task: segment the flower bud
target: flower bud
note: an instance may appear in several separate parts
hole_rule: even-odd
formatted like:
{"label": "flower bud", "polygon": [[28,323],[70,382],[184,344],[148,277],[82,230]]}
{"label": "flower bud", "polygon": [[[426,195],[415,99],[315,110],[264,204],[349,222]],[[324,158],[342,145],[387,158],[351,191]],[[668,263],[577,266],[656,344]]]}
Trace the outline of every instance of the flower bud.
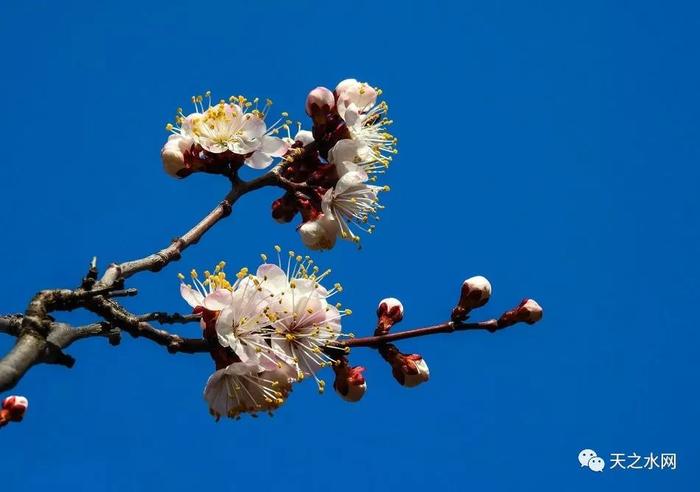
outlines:
{"label": "flower bud", "polygon": [[481,276],[474,276],[464,281],[461,290],[460,298],[457,305],[452,312],[452,321],[464,321],[468,316],[470,311],[486,304],[490,298],[492,290],[491,285],[485,277]]}
{"label": "flower bud", "polygon": [[428,365],[422,357],[414,354],[406,357],[407,360],[405,364],[401,366],[403,377],[403,383],[400,383],[407,387],[414,387],[429,380],[429,376],[430,374]]}
{"label": "flower bud", "polygon": [[301,142],[303,146],[308,145],[314,141],[313,132],[306,130],[299,130],[295,136],[294,139],[295,142]]}
{"label": "flower bud", "polygon": [[336,374],[333,386],[337,394],[344,400],[348,402],[358,402],[364,395],[367,388],[366,380],[362,374],[365,368],[361,366],[349,367],[346,362],[342,362],[337,366],[333,366]]}
{"label": "flower bud", "polygon": [[309,92],[307,97],[305,106],[306,112],[315,121],[320,118],[324,118],[328,114],[335,108],[335,99],[333,93],[328,89],[324,87],[318,87]]}
{"label": "flower bud", "polygon": [[429,380],[429,367],[423,358],[418,354],[403,354],[392,344],[386,344],[379,347],[379,354],[392,366],[392,374],[399,384],[406,387],[414,387]]}
{"label": "flower bud", "polygon": [[532,299],[524,299],[517,307],[503,314],[498,321],[498,326],[503,327],[510,326],[519,322],[524,322],[528,324],[533,324],[541,320],[543,314],[543,310],[537,302]]}
{"label": "flower bud", "polygon": [[161,151],[161,157],[165,171],[171,176],[179,179],[185,177],[189,174],[189,167],[187,163],[193,143],[191,138],[182,136],[178,134],[171,134]]}
{"label": "flower bud", "polygon": [[313,250],[319,250],[330,249],[335,245],[338,232],[338,228],[337,221],[327,218],[324,214],[320,214],[316,219],[305,222],[300,226],[298,230],[302,241],[307,247]]}
{"label": "flower bud", "polygon": [[378,323],[377,327],[375,331],[375,336],[379,335],[383,335],[389,332],[390,328],[396,323],[400,322],[403,318],[404,309],[402,304],[397,298],[384,298],[379,304],[377,309]]}
{"label": "flower bud", "polygon": [[294,218],[298,211],[296,201],[292,194],[287,193],[272,203],[272,216],[277,222],[284,223],[288,223]]}
{"label": "flower bud", "polygon": [[26,397],[13,395],[4,399],[2,403],[2,408],[0,411],[0,427],[6,425],[8,422],[13,421],[17,422],[21,421],[28,407],[28,401]]}

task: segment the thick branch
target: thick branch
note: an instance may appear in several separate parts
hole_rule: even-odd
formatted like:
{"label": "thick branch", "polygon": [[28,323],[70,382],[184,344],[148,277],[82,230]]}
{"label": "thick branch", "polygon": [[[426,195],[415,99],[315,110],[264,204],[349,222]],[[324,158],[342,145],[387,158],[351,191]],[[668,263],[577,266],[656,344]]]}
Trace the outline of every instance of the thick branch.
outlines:
{"label": "thick branch", "polygon": [[73,327],[64,323],[54,323],[47,339],[50,342],[61,348],[66,348],[76,341],[87,338],[96,337],[106,337],[112,345],[117,345],[120,340],[120,329],[113,327],[110,323],[104,322],[100,322],[77,327]]}
{"label": "thick branch", "polygon": [[12,336],[18,336],[20,331],[22,320],[22,314],[16,314],[14,315],[0,316],[0,333],[5,333]]}
{"label": "thick branch", "polygon": [[34,333],[26,333],[18,338],[17,342],[10,352],[3,357],[0,361],[0,391],[5,391],[13,388],[31,366],[40,360],[46,346],[46,340]]}

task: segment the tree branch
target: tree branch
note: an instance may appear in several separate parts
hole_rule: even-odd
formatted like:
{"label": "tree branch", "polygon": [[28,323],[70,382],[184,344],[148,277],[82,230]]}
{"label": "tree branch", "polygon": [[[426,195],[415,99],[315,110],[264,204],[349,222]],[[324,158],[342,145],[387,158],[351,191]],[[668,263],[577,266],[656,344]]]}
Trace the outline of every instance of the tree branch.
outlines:
{"label": "tree branch", "polygon": [[157,252],[142,258],[111,265],[97,284],[101,286],[112,286],[117,280],[126,279],[139,272],[148,270],[156,272],[167,266],[170,262],[179,260],[183,251],[200,240],[203,235],[218,223],[222,219],[231,213],[233,204],[242,196],[252,191],[268,186],[279,184],[279,174],[282,168],[287,163],[283,161],[264,175],[247,182],[239,180],[236,175],[232,177],[233,184],[231,189],[221,202],[198,223],[183,235],[171,242],[171,244]]}
{"label": "tree branch", "polygon": [[[96,263],[93,259],[86,277],[82,280],[80,290],[51,290],[38,292],[29,304],[18,326],[16,317],[1,317],[0,331],[18,336],[16,344],[0,361],[0,391],[5,391],[15,386],[17,382],[33,365],[46,359],[47,347],[55,346],[61,348],[61,343],[46,342],[52,331],[52,321],[47,314],[54,310],[71,310],[86,304],[98,306],[108,301],[105,296],[112,295],[122,296],[135,294],[133,290],[117,290],[124,280],[141,271],[158,271],[170,263],[179,259],[183,251],[200,240],[202,236],[222,219],[231,213],[232,205],[244,194],[265,187],[279,184],[279,174],[286,165],[303,156],[305,150],[295,149],[288,158],[260,177],[247,182],[240,180],[235,174],[231,176],[232,188],[218,205],[193,227],[182,236],[163,249],[146,257],[111,265],[100,280],[96,281],[97,274]],[[154,328],[146,322],[140,320],[124,309],[105,309],[102,314],[112,314],[115,318],[104,317],[107,321],[119,320],[124,329],[134,336],[142,336],[168,348],[170,352],[194,353],[207,351],[206,343],[198,339],[186,339]],[[69,340],[72,344],[75,340],[95,335],[95,326],[79,331],[79,335],[63,330],[60,341]],[[68,359],[60,357],[66,364]]]}
{"label": "tree branch", "polygon": [[349,339],[339,342],[338,345],[342,347],[365,347],[376,348],[384,344],[406,339],[442,333],[451,333],[456,331],[479,330],[486,330],[493,333],[494,332],[512,325],[499,325],[498,320],[494,319],[484,321],[471,323],[457,322],[447,322],[432,326],[418,328],[400,332],[389,333],[382,335]]}
{"label": "tree branch", "polygon": [[14,315],[0,316],[0,332],[5,333],[12,336],[18,337],[22,321],[22,314],[16,314]]}

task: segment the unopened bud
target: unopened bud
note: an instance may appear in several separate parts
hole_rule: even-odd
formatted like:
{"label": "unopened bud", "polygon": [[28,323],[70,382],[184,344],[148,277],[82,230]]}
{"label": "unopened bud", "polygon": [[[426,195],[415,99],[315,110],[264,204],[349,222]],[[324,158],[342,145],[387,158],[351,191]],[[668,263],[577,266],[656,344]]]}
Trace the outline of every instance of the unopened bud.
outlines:
{"label": "unopened bud", "polygon": [[294,139],[295,142],[301,142],[304,146],[308,145],[314,141],[313,132],[306,130],[299,130],[295,136]]}
{"label": "unopened bud", "polygon": [[171,176],[179,179],[185,177],[190,173],[189,167],[187,163],[193,143],[193,139],[177,134],[171,134],[161,151],[161,157],[165,171]]}
{"label": "unopened bud", "polygon": [[286,194],[272,203],[272,217],[278,222],[283,223],[287,223],[293,220],[298,211],[297,205],[294,196],[290,194]]}
{"label": "unopened bud", "polygon": [[362,366],[348,367],[346,363],[342,363],[334,368],[336,375],[333,387],[337,394],[344,400],[348,402],[357,402],[363,397],[367,389],[367,384],[362,372],[366,369]]}
{"label": "unopened bud", "polygon": [[404,380],[402,384],[407,387],[414,387],[429,380],[429,374],[430,376],[429,368],[425,360],[421,356],[415,355],[406,356],[407,361],[402,367],[403,378]]}
{"label": "unopened bud", "polygon": [[402,386],[409,387],[414,387],[429,380],[429,367],[423,358],[417,354],[404,354],[398,353],[392,364],[392,373],[394,377]]}
{"label": "unopened bud", "polygon": [[379,352],[382,356],[392,367],[392,374],[399,384],[406,387],[414,387],[429,380],[430,373],[428,365],[422,357],[418,354],[402,354],[393,344],[387,344],[379,347]]}
{"label": "unopened bud", "polygon": [[375,331],[375,335],[383,335],[389,332],[390,328],[396,323],[400,322],[403,318],[404,309],[402,304],[397,298],[384,298],[379,304],[377,309],[378,323],[377,327]]}
{"label": "unopened bud", "polygon": [[519,322],[524,322],[528,324],[533,324],[541,320],[543,314],[543,310],[539,304],[532,299],[524,299],[517,307],[503,314],[498,321],[498,326],[503,327],[510,326]]}
{"label": "unopened bud", "polygon": [[318,119],[324,119],[335,107],[335,99],[333,94],[327,87],[318,87],[309,92],[307,97],[305,106],[306,112],[315,121]]}
{"label": "unopened bud", "polygon": [[17,422],[21,421],[28,407],[28,401],[26,397],[13,395],[5,398],[2,403],[2,408],[0,411],[0,427],[6,425],[8,422],[13,421]]}
{"label": "unopened bud", "polygon": [[490,298],[492,290],[490,282],[484,276],[474,276],[464,281],[461,289],[460,298],[457,305],[452,312],[452,321],[464,321],[468,316],[470,311],[486,304]]}
{"label": "unopened bud", "polygon": [[338,232],[338,228],[337,221],[329,219],[322,213],[314,220],[308,221],[302,224],[298,229],[302,242],[309,248],[313,250],[321,250],[330,249],[335,245]]}

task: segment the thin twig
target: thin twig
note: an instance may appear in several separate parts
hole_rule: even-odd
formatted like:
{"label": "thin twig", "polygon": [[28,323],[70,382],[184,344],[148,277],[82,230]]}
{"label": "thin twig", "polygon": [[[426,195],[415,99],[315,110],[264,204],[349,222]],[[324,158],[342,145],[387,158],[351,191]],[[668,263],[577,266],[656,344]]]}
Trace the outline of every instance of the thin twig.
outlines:
{"label": "thin twig", "polygon": [[198,322],[201,318],[201,314],[189,314],[185,315],[178,313],[154,312],[138,316],[138,320],[146,322],[151,321],[155,321],[161,324],[183,324],[193,322]]}
{"label": "thin twig", "polygon": [[456,331],[479,330],[485,330],[493,333],[494,332],[507,327],[508,326],[499,326],[498,320],[494,319],[484,321],[471,323],[455,322],[448,322],[436,325],[382,335],[349,339],[337,342],[340,347],[366,347],[375,348],[384,344],[406,339],[442,333],[451,333]]}
{"label": "thin twig", "polygon": [[232,188],[220,203],[196,225],[180,237],[172,241],[168,246],[153,254],[139,259],[127,261],[119,264],[112,264],[106,271],[98,283],[101,286],[109,286],[114,284],[117,280],[126,279],[139,272],[148,270],[156,272],[167,266],[170,262],[178,260],[185,249],[199,241],[203,235],[213,227],[222,219],[230,214],[234,203],[242,196],[252,191],[268,186],[278,185],[279,181],[279,174],[285,163],[281,163],[262,176],[247,182],[236,179],[232,180]]}

